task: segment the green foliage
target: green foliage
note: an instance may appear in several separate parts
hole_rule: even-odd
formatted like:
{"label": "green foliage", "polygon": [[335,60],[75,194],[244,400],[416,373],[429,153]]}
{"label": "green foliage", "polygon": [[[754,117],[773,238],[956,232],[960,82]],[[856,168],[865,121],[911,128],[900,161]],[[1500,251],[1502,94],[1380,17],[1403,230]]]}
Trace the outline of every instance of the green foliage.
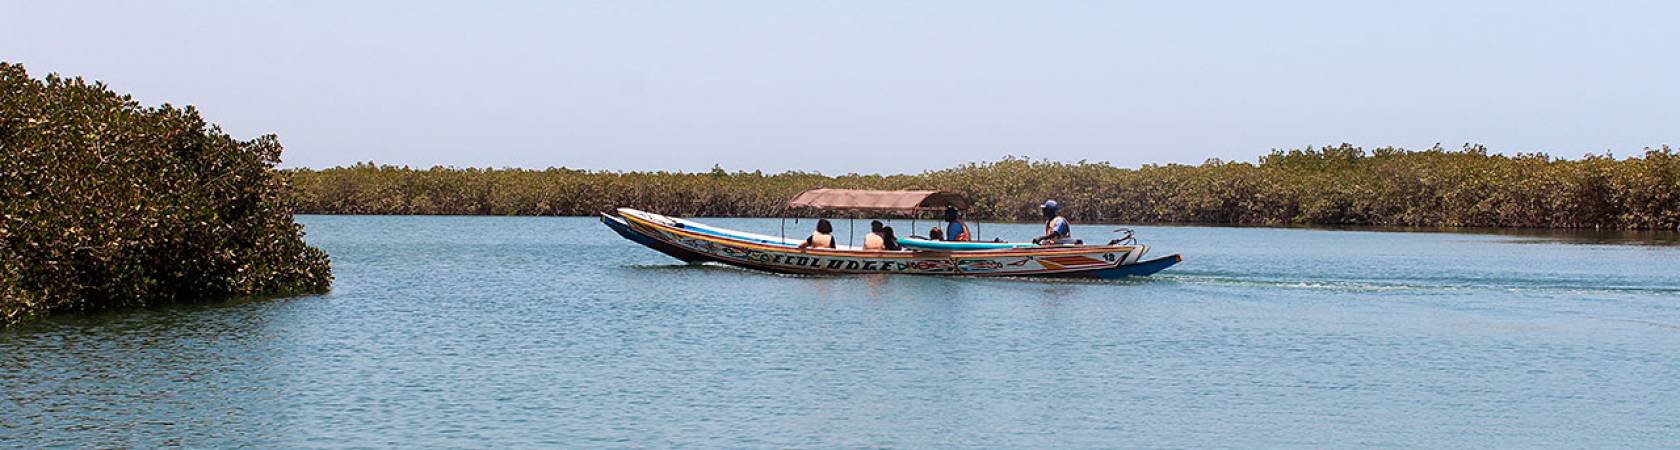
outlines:
{"label": "green foliage", "polygon": [[976,205],[971,218],[1027,221],[1038,220],[1037,206],[1046,198],[1057,199],[1075,220],[1131,223],[1306,224],[1647,229],[1676,229],[1680,220],[1680,155],[1667,147],[1646,151],[1642,157],[1619,160],[1591,154],[1580,160],[1557,159],[1541,154],[1498,155],[1476,145],[1451,152],[1438,147],[1420,151],[1381,147],[1370,152],[1345,144],[1339,146],[1271,152],[1256,163],[1209,161],[1198,166],[1172,165],[1124,169],[1101,163],[1068,163],[1011,158],[913,175],[849,175],[833,177],[797,172],[770,175],[714,169],[705,173],[598,172],[577,170],[465,169],[438,167],[422,170],[364,163],[342,168],[292,171],[298,212],[328,214],[587,215],[624,206],[684,216],[775,216],[786,199],[808,188],[945,189],[967,193]]}
{"label": "green foliage", "polygon": [[205,122],[193,108],[143,107],[129,97],[113,93],[102,84],[50,75],[43,80],[31,79],[21,65],[0,63],[0,326],[56,311],[92,311],[166,303],[221,299],[234,296],[279,295],[326,291],[332,279],[327,254],[305,243],[285,198],[286,179],[273,169],[283,149],[273,135],[240,142]]}

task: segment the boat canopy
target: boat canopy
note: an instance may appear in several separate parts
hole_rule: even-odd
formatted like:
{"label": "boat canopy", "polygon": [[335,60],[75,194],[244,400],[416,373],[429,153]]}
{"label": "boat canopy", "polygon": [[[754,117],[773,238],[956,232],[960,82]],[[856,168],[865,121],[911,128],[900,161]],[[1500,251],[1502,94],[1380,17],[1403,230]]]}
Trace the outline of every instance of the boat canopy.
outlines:
{"label": "boat canopy", "polygon": [[948,191],[926,190],[904,190],[898,191],[876,190],[828,189],[812,189],[801,193],[792,198],[786,205],[790,208],[813,208],[825,210],[858,211],[882,211],[911,212],[919,210],[954,208],[965,209],[969,206],[968,200],[962,194]]}

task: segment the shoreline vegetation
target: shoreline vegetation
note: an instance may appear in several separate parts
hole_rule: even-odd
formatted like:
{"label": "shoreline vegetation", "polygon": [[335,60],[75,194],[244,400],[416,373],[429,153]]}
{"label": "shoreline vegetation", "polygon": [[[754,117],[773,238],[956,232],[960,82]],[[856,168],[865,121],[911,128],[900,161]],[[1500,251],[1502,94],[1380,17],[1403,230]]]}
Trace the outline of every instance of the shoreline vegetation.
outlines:
{"label": "shoreline vegetation", "polygon": [[205,121],[193,107],[147,107],[96,82],[53,75],[33,80],[20,64],[0,63],[0,327],[59,312],[92,312],[240,298],[262,298],[325,292],[333,279],[328,254],[305,243],[286,199],[286,178],[274,169],[283,148],[273,134],[241,142]]}
{"label": "shoreline vegetation", "polygon": [[1346,145],[1273,151],[1254,163],[1211,160],[1199,165],[1148,165],[1132,170],[1098,162],[1060,162],[1010,158],[909,175],[825,175],[801,172],[770,173],[714,170],[702,173],[593,171],[559,168],[537,170],[437,167],[423,169],[366,163],[326,169],[290,169],[292,202],[302,214],[587,216],[621,206],[689,217],[776,217],[787,199],[803,190],[820,187],[866,189],[941,189],[962,192],[974,200],[970,220],[1038,221],[1037,205],[1047,198],[1057,199],[1070,219],[1082,222],[1150,224],[1393,226],[1401,227],[1674,230],[1680,227],[1680,154],[1665,145],[1624,160],[1602,154],[1567,160],[1538,153],[1503,155],[1474,144],[1453,151],[1438,147],[1417,151],[1388,147],[1371,150]]}

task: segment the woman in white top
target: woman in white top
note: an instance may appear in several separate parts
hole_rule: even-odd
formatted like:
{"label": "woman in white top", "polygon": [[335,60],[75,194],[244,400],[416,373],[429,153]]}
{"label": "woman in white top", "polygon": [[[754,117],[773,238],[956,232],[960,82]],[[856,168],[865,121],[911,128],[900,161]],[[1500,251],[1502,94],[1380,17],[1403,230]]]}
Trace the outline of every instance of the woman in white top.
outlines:
{"label": "woman in white top", "polygon": [[816,231],[806,240],[797,247],[801,249],[808,248],[837,248],[832,235],[833,231],[832,225],[825,219],[819,219],[816,226]]}

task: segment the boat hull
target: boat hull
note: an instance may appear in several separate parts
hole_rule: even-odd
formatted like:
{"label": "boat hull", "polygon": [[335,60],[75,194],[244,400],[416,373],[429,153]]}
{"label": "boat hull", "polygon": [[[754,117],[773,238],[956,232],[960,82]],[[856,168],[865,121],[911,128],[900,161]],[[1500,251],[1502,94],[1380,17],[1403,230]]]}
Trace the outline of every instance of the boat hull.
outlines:
{"label": "boat hull", "polygon": [[1178,255],[1142,260],[1148,246],[1064,246],[967,251],[885,251],[850,249],[798,249],[787,241],[771,242],[761,239],[747,240],[720,234],[716,228],[699,229],[685,225],[683,221],[631,209],[619,209],[617,214],[602,214],[602,222],[622,237],[683,261],[693,263],[709,261],[769,272],[800,274],[859,274],[882,273],[944,276],[1097,278],[1108,279],[1151,275],[1182,261]]}

